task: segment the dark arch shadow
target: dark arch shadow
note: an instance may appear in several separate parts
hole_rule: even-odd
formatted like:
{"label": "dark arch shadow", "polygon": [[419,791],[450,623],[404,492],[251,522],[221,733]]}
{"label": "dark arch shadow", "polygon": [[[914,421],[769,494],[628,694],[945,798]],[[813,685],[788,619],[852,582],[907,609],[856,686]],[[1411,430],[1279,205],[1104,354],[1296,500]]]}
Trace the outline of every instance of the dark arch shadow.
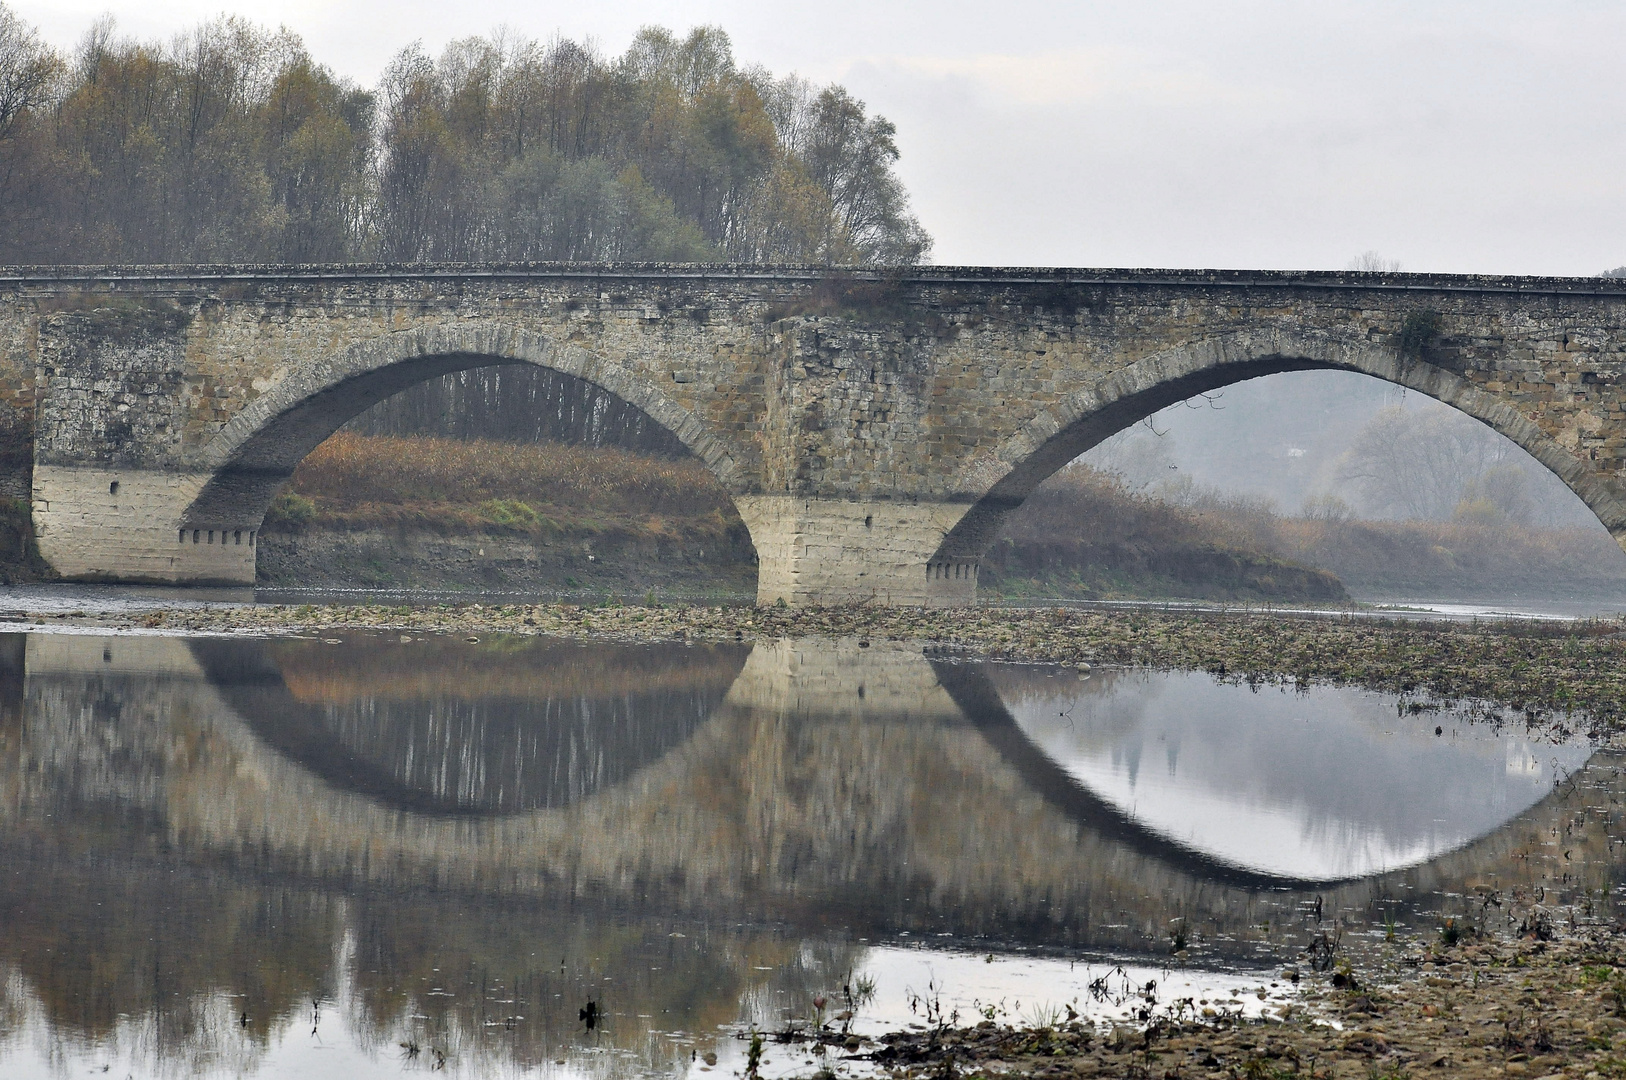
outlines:
{"label": "dark arch shadow", "polygon": [[[513,688],[458,684],[471,673],[448,666],[440,695],[422,684],[438,682],[421,642],[410,646],[399,667],[366,658],[342,668],[333,664],[338,649],[318,643],[196,639],[188,645],[217,693],[266,745],[341,791],[365,796],[393,809],[437,816],[490,817],[568,806],[618,785],[688,742],[722,702],[746,660],[748,645],[587,645],[536,640],[499,658],[510,670],[541,669],[557,664],[564,676],[557,691],[524,695]],[[308,650],[294,676],[305,692],[291,688],[286,649]],[[588,667],[586,684],[565,666]],[[594,671],[602,675],[602,690],[590,685]]]}

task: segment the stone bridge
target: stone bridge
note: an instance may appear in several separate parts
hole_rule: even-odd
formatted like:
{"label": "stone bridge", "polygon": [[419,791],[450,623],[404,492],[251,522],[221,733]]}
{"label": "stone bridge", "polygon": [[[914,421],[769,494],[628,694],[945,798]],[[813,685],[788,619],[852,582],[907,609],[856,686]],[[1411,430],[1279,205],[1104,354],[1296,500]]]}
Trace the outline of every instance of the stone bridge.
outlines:
{"label": "stone bridge", "polygon": [[68,579],[251,584],[258,528],[274,493],[308,452],[353,415],[414,383],[457,370],[495,364],[535,364],[592,382],[645,411],[690,448],[732,494],[759,554],[759,602],[954,605],[974,600],[979,561],[1005,515],[1066,461],[1154,411],[1202,392],[1279,371],[1325,368],[1364,372],[1439,399],[1491,425],[1555,472],[1626,544],[1626,284],[1602,280],[1341,273],[912,269],[889,273],[787,268],[532,265],[403,267],[29,268],[0,270],[0,390],[10,429],[32,433],[32,507],[41,553]]}

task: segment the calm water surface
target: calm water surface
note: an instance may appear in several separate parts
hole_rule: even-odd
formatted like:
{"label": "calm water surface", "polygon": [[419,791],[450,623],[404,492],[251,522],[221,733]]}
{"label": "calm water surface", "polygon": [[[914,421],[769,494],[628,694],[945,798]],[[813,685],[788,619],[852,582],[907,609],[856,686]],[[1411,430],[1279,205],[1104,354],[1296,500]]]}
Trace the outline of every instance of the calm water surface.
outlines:
{"label": "calm water surface", "polygon": [[[902,645],[823,640],[707,646],[380,634],[297,640],[14,634],[0,641],[0,1076],[366,1076],[439,1069],[466,1076],[721,1075],[739,1071],[747,1027],[776,1031],[846,1006],[840,988],[871,978],[876,993],[850,1023],[862,1034],[919,1022],[925,999],[1018,1022],[1065,1003],[1106,1022],[1189,996],[1196,1005],[1270,1012],[1292,997],[1275,975],[1317,933],[1431,935],[1443,916],[1495,919],[1504,897],[1574,898],[1618,882],[1619,758],[1584,744],[1555,745],[1446,712],[1407,713],[1383,695],[1321,689],[1303,693],[1218,683],[1209,677],[969,663]],[[795,1046],[771,1042],[766,1073],[808,1075],[816,1065]],[[605,1019],[590,1032],[578,1015],[591,1000]],[[835,1060],[840,1073],[861,1077],[865,1064]]]}

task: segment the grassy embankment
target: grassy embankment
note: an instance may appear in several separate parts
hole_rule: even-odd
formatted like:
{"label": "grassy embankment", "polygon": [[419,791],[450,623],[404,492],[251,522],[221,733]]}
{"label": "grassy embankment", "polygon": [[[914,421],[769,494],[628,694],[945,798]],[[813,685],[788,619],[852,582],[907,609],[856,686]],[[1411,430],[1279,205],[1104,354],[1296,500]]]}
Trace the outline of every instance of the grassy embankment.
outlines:
{"label": "grassy embankment", "polygon": [[[698,462],[557,444],[379,437],[340,433],[306,458],[267,519],[260,573],[270,583],[303,585],[505,587],[536,590],[646,592],[752,596],[755,552],[728,495]],[[1282,516],[1255,500],[1213,497],[1178,506],[1125,490],[1112,476],[1075,466],[1046,481],[1011,518],[983,564],[983,594],[990,596],[1347,603],[1346,588],[1360,596],[1484,597],[1626,595],[1626,555],[1602,529],[1542,529],[1475,520],[1445,522],[1322,520]]]}
{"label": "grassy embankment", "polygon": [[496,586],[628,590],[675,583],[723,592],[754,593],[754,555],[748,535],[727,494],[698,461],[654,458],[614,449],[423,438],[368,437],[339,432],[305,458],[266,519],[260,566],[261,578],[277,584]]}
{"label": "grassy embankment", "polygon": [[1349,599],[1337,576],[1284,556],[1263,545],[1248,524],[1217,513],[1192,510],[1124,490],[1114,478],[1088,468],[1073,467],[1047,480],[1010,518],[982,566],[980,584],[985,593],[1010,598],[1053,597],[1096,599],[1182,598],[1216,600],[1276,600],[1347,603]]}
{"label": "grassy embankment", "polygon": [[1602,527],[1551,529],[1488,520],[1418,521],[1329,520],[1282,516],[1261,500],[1211,494],[1179,506],[1127,491],[1110,476],[1075,466],[1049,479],[1012,518],[985,565],[983,584],[1007,596],[1082,596],[1100,598],[1171,596],[1224,599],[1269,598],[1332,599],[1342,594],[1330,588],[1338,582],[1359,598],[1390,598],[1398,596],[1479,599],[1626,596],[1626,555]]}
{"label": "grassy embankment", "polygon": [[1425,596],[1508,600],[1520,596],[1626,596],[1626,554],[1603,528],[1543,528],[1475,521],[1321,521],[1298,518],[1275,518],[1266,549],[1331,570],[1357,595],[1362,597]]}
{"label": "grassy embankment", "polygon": [[[340,432],[303,461],[266,521],[260,573],[273,584],[506,585],[572,590],[605,587],[625,592],[675,583],[697,589],[710,581],[718,593],[754,594],[754,551],[728,495],[698,462],[563,445],[359,436]],[[1014,543],[998,548],[988,581],[993,594],[1327,601],[1347,600],[1336,578],[1253,546],[1244,532],[1183,509],[1128,495],[1104,478],[1075,472],[1068,482],[1047,484],[1013,522]]]}

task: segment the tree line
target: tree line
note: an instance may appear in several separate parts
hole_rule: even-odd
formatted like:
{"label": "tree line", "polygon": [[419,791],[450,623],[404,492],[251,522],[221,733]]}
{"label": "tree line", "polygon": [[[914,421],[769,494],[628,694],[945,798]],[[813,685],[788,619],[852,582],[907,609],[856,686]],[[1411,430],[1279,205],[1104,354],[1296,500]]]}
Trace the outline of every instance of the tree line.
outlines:
{"label": "tree line", "polygon": [[208,22],[163,44],[120,37],[110,18],[96,22],[71,54],[60,54],[0,2],[0,263],[626,260],[912,264],[931,250],[897,175],[895,127],[837,85],[821,87],[736,62],[726,33],[710,26],[683,35],[646,27],[619,58],[563,38],[544,43],[500,34],[454,41],[435,59],[413,44],[394,57],[376,88],[361,88],[313,60],[297,36],[231,17]]}
{"label": "tree line", "polygon": [[348,432],[369,436],[405,436],[526,443],[551,441],[594,447],[617,447],[649,456],[680,459],[689,452],[679,439],[641,410],[591,382],[551,370],[527,365],[493,365],[453,373],[417,384],[374,405],[344,426]]}

